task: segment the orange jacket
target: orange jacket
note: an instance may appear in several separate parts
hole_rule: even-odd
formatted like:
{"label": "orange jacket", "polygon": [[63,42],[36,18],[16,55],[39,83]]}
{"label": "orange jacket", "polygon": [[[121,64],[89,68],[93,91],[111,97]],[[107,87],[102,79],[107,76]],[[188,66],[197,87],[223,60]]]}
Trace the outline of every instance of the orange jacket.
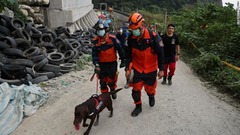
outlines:
{"label": "orange jacket", "polygon": [[92,50],[93,63],[96,64],[103,62],[112,62],[117,60],[117,56],[116,51],[117,49],[121,60],[124,56],[123,51],[119,42],[115,37],[116,36],[109,34],[105,34],[107,35],[103,38],[102,38],[98,36],[93,39],[93,42],[94,46]]}
{"label": "orange jacket", "polygon": [[[133,36],[133,35],[128,38],[128,51],[126,51],[127,67],[128,68],[129,63],[132,62],[132,65],[134,69],[141,73],[149,73],[157,70],[158,66],[159,67],[161,71],[163,69],[164,59],[163,51],[162,47],[159,46],[159,43],[161,40],[159,36],[155,33],[151,36],[149,32],[145,27],[144,29],[144,33],[142,38],[140,39],[137,37]],[[156,36],[158,36],[157,38],[159,38],[157,44],[154,40],[155,35]]]}

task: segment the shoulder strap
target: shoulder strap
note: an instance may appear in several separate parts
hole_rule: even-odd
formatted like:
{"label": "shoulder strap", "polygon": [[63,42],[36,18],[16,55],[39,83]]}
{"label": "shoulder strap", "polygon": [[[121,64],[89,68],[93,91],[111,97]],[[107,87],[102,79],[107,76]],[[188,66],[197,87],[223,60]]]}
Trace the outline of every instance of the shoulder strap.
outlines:
{"label": "shoulder strap", "polygon": [[[156,46],[155,48],[156,44],[154,38],[153,31],[152,31],[148,29],[150,37],[150,44],[152,49],[155,54],[156,52],[156,48],[155,50]],[[155,36],[156,36],[156,35],[155,34]]]}

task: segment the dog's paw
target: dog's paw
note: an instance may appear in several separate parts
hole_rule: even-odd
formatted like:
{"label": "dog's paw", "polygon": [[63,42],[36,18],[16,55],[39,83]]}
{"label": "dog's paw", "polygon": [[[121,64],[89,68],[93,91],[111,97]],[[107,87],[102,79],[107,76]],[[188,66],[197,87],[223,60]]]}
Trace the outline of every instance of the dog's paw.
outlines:
{"label": "dog's paw", "polygon": [[109,117],[112,117],[113,115],[114,114],[110,114]]}
{"label": "dog's paw", "polygon": [[88,124],[83,124],[83,127],[88,127],[90,125]]}

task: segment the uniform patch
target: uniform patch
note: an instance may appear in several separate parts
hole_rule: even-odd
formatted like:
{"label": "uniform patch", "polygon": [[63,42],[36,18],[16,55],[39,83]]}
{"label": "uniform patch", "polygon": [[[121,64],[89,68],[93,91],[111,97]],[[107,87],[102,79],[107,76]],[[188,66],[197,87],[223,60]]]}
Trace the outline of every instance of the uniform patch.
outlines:
{"label": "uniform patch", "polygon": [[175,44],[175,39],[172,39],[171,42],[171,44]]}
{"label": "uniform patch", "polygon": [[164,47],[164,45],[162,41],[162,39],[159,43],[160,46],[163,47]]}

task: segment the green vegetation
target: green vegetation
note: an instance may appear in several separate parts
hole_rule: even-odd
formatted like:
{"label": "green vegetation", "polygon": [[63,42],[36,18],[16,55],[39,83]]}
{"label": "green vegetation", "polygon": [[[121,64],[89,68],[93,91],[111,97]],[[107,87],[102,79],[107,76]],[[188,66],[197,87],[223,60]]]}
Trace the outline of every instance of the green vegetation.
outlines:
{"label": "green vegetation", "polygon": [[76,70],[83,70],[87,68],[87,67],[92,65],[92,56],[87,54],[85,54],[81,56],[80,55],[79,59],[76,60],[76,65],[77,63],[76,67]]}
{"label": "green vegetation", "polygon": [[0,12],[2,12],[4,8],[5,7],[6,7],[13,11],[14,13],[14,15],[15,17],[20,19],[24,21],[26,20],[26,16],[23,15],[19,8],[19,6],[17,0],[0,0]]}
{"label": "green vegetation", "polygon": [[[226,7],[210,4],[202,7],[198,7],[194,9],[185,9],[177,13],[173,16],[171,18],[176,26],[176,30],[182,42],[182,50],[184,51],[185,57],[184,56],[185,61],[191,64],[194,71],[200,75],[206,80],[211,82],[217,86],[221,89],[230,93],[236,97],[240,99],[240,71],[234,69],[229,67],[222,63],[222,60],[226,61],[236,66],[240,67],[240,28],[236,22],[236,12],[231,4]],[[188,41],[191,41],[198,49],[194,48],[192,44]]]}
{"label": "green vegetation", "polygon": [[94,5],[95,3],[95,8],[98,3],[105,2],[109,5],[114,7],[114,9],[122,10],[126,12],[131,12],[137,9],[140,10],[145,10],[149,11],[153,13],[158,13],[162,11],[166,11],[164,10],[167,9],[170,11],[177,10],[182,8],[191,7],[194,5],[198,4],[200,5],[205,4],[210,2],[213,3],[221,5],[221,0],[136,0],[132,1],[126,0],[93,0]]}

